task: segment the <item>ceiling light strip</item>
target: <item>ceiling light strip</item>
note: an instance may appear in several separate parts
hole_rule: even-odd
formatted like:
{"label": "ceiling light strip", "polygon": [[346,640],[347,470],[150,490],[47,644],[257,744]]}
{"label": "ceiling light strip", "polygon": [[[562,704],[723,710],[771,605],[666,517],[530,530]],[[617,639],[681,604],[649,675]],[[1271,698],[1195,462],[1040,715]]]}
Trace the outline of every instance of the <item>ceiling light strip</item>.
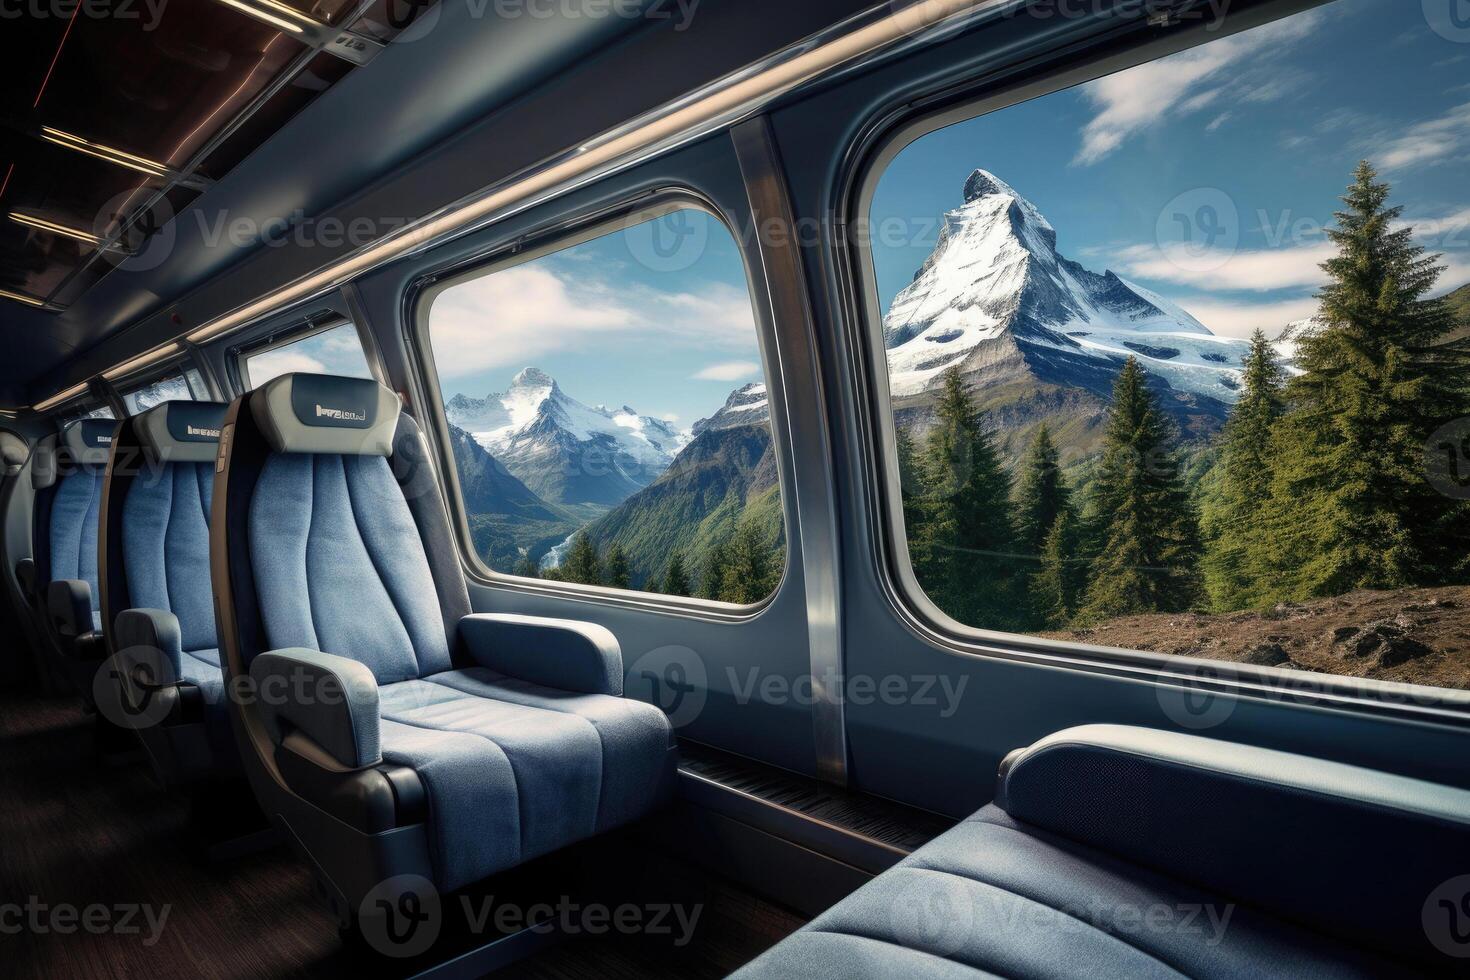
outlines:
{"label": "ceiling light strip", "polygon": [[12,220],[18,223],[50,233],[77,240],[95,247],[101,245],[101,239],[94,234],[60,224],[28,214],[13,211],[7,216]]}
{"label": "ceiling light strip", "polygon": [[175,341],[115,366],[103,372],[103,377],[110,381],[124,377],[158,362],[165,360],[178,354],[183,350],[182,346]]}
{"label": "ceiling light strip", "polygon": [[32,296],[14,292],[0,288],[0,299],[10,300],[35,307],[41,307],[45,305],[45,301]]}
{"label": "ceiling light strip", "polygon": [[72,400],[88,392],[90,385],[86,382],[82,382],[32,406],[36,412],[43,412]]}
{"label": "ceiling light strip", "polygon": [[41,138],[56,145],[157,178],[169,176],[170,171],[167,165],[99,143],[44,125],[41,130]]}
{"label": "ceiling light strip", "polygon": [[[220,2],[279,29],[298,34],[304,33],[308,27],[317,26],[317,21],[281,4],[270,4],[269,9],[239,0],[217,0]],[[273,12],[278,11],[291,17],[299,19],[299,23]]]}
{"label": "ceiling light strip", "polygon": [[537,195],[562,186],[686,132],[726,117],[896,42],[902,41],[956,16],[1009,5],[1014,0],[921,0],[877,21],[755,73],[735,76],[732,82],[666,112],[657,112],[644,125],[616,130],[610,138],[589,142],[568,156],[503,187],[423,221],[210,322],[187,336],[191,343],[201,343],[289,305],[341,284],[367,269],[402,256]]}

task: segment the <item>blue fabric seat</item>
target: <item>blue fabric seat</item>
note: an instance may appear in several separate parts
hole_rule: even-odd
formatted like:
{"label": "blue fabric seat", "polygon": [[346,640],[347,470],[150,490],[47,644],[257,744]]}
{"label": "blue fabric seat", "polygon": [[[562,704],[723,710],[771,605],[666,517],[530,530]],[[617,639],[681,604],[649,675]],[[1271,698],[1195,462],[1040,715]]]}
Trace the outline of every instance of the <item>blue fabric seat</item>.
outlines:
{"label": "blue fabric seat", "polygon": [[139,733],[161,781],[166,785],[195,783],[231,770],[238,775],[229,720],[225,710],[209,563],[209,526],[213,495],[214,461],[225,404],[170,400],[132,418],[117,430],[114,465],[105,483],[101,547],[102,612],[108,626],[108,644],[119,668],[115,696],[124,717]]}
{"label": "blue fabric seat", "polygon": [[[1426,898],[1457,866],[1446,854],[1470,854],[1470,793],[1309,759],[1171,733],[1118,737],[1119,726],[1088,726],[1052,736],[1003,768],[999,800],[901,861],[737,973],[737,978],[994,977],[1403,977],[1454,972],[1460,965],[1427,942],[1419,917]],[[1375,827],[1344,848],[1333,839],[1334,827],[1364,820]],[[1241,837],[1213,828],[1239,822]],[[1291,760],[1315,777],[1295,779]],[[1249,797],[1258,793],[1270,801],[1263,812]],[[1250,881],[1230,881],[1248,868]]]}
{"label": "blue fabric seat", "polygon": [[[226,509],[244,532],[249,548],[216,555],[216,575],[225,574],[235,605],[253,613],[242,629],[224,632],[226,672],[245,671],[263,688],[295,674],[348,691],[344,706],[295,701],[238,708],[245,715],[254,710],[267,739],[255,749],[275,759],[274,805],[305,826],[333,796],[321,784],[386,772],[400,804],[406,772],[425,795],[424,845],[429,866],[405,865],[448,891],[637,819],[663,804],[671,795],[675,761],[671,726],[657,707],[623,698],[621,655],[610,633],[589,624],[508,616],[473,615],[432,471],[425,465],[417,429],[392,392],[370,381],[290,374],[252,393],[234,409]],[[332,861],[340,846],[302,834],[333,888],[352,898],[377,875],[403,871],[387,838],[363,840],[360,862]]]}
{"label": "blue fabric seat", "polygon": [[43,518],[35,552],[45,563],[40,570],[42,588],[53,582],[74,581],[86,584],[89,595],[92,629],[102,631],[98,566],[98,527],[104,472],[115,426],[110,420],[90,419],[71,423],[62,430],[52,461],[36,468],[34,478],[38,491],[39,517]]}

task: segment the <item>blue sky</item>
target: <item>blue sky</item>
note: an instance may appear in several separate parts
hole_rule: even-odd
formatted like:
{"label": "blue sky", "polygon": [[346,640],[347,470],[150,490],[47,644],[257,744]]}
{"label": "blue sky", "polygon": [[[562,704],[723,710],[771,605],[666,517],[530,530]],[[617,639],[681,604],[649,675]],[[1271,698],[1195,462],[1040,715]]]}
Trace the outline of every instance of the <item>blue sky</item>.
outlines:
{"label": "blue sky", "polygon": [[917,233],[913,242],[875,247],[875,263],[884,309],[930,252],[937,227],[928,220],[961,203],[963,180],[977,166],[993,171],[1036,204],[1058,230],[1060,252],[1096,271],[1110,269],[1180,302],[1216,332],[1244,336],[1257,324],[1271,332],[1314,311],[1311,295],[1322,278],[1317,265],[1330,251],[1323,232],[1358,159],[1374,160],[1426,244],[1446,253],[1446,288],[1470,282],[1470,30],[1454,41],[1431,29],[1420,3],[1412,0],[1341,0],[1334,4],[930,134],[904,150],[881,179],[873,204],[873,220],[910,222]]}
{"label": "blue sky", "polygon": [[567,394],[589,405],[630,406],[642,414],[671,419],[684,428],[716,411],[737,386],[762,379],[757,335],[743,267],[734,238],[721,222],[700,211],[684,210],[450,288],[440,295],[430,313],[430,335],[445,398],[461,392],[477,397],[506,390],[516,371],[536,365],[554,376]]}

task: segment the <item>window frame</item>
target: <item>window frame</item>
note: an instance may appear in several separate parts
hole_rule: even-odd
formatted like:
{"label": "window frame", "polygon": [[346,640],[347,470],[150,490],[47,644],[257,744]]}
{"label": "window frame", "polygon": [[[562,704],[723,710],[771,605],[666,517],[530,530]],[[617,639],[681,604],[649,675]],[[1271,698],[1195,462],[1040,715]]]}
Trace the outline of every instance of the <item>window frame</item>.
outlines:
{"label": "window frame", "polygon": [[[150,365],[146,372],[137,374],[112,382],[112,386],[129,419],[141,413],[133,413],[127,401],[129,396],[153,384],[173,376],[181,376],[195,401],[209,401],[215,399],[214,387],[199,362],[187,354],[158,365]],[[191,372],[197,375],[205,389],[202,394],[196,392],[188,377]]]}
{"label": "window frame", "polygon": [[226,357],[234,376],[233,380],[237,391],[244,393],[259,387],[251,383],[248,365],[250,359],[320,335],[344,325],[351,325],[356,333],[371,378],[388,385],[376,346],[370,339],[370,333],[357,317],[352,317],[337,310],[328,308],[289,320],[279,328],[228,349]]}
{"label": "window frame", "polygon": [[915,142],[932,133],[1255,28],[1302,13],[1316,3],[1284,0],[1239,14],[1234,30],[1210,30],[1206,23],[1122,47],[1105,46],[1089,55],[1085,46],[1080,54],[1060,39],[1030,62],[998,65],[994,74],[977,82],[938,82],[922,93],[905,92],[867,114],[835,183],[834,207],[845,223],[844,233],[826,247],[842,312],[841,332],[852,355],[844,369],[854,395],[854,412],[869,550],[867,559],[894,614],[910,631],[929,644],[959,655],[1108,674],[1153,685],[1166,683],[1197,693],[1331,709],[1470,728],[1470,691],[1270,667],[1009,633],[963,624],[940,609],[921,588],[913,569],[903,515],[889,378],[882,336],[882,314],[872,245],[850,240],[845,229],[868,227],[877,186],[895,158]]}
{"label": "window frame", "polygon": [[[459,284],[488,276],[610,235],[680,210],[699,210],[719,222],[737,246],[750,302],[763,380],[769,392],[780,381],[770,347],[768,316],[758,301],[760,282],[728,217],[708,197],[686,186],[670,186],[651,193],[637,193],[609,206],[601,206],[537,226],[528,231],[492,245],[470,257],[420,275],[411,282],[404,299],[404,340],[409,359],[410,375],[421,389],[421,400],[434,430],[433,455],[466,577],[475,584],[674,615],[737,623],[755,618],[772,605],[791,578],[792,560],[789,489],[778,465],[777,476],[785,545],[780,575],[770,594],[757,602],[744,605],[605,586],[527,578],[490,568],[475,549],[448,435],[448,422],[429,329],[430,311],[439,294]],[[782,445],[773,411],[770,422],[773,446],[779,454]]]}

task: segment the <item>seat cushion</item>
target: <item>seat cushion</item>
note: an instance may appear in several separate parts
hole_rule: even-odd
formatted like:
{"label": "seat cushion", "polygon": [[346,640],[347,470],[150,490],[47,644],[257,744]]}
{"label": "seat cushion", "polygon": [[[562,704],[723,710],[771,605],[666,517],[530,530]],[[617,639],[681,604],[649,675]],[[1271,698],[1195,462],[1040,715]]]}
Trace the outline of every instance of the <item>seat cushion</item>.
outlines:
{"label": "seat cushion", "polygon": [[123,546],[129,605],[139,609],[158,609],[172,613],[178,619],[182,649],[211,649],[217,646],[209,563],[209,513],[212,499],[213,469],[211,464],[171,463],[141,472],[130,484],[123,510]]}
{"label": "seat cushion", "polygon": [[992,805],[926,845],[738,972],[737,977],[965,977],[1070,978],[1075,977],[1232,978],[1264,976],[1319,978],[1414,976],[1415,972],[1220,896],[1191,887],[1021,824]]}
{"label": "seat cushion", "polygon": [[[97,548],[99,511],[104,470],[93,466],[78,466],[56,485],[51,505],[50,522],[47,538],[51,581],[79,580],[89,584],[94,612],[99,608],[100,592],[98,581]],[[94,616],[94,623],[100,628],[100,616]]]}
{"label": "seat cushion", "polygon": [[510,678],[480,667],[382,686],[380,690],[380,738],[384,760],[416,769],[428,791],[432,853],[437,886],[448,891],[635,819],[662,804],[671,791],[673,778],[672,731],[664,714],[649,704],[610,696],[567,693]]}
{"label": "seat cushion", "polygon": [[250,555],[269,649],[304,648],[351,658],[367,666],[381,685],[416,678],[450,669],[449,647],[437,593],[420,534],[387,460],[381,457],[293,454],[274,454],[266,460],[252,498],[249,516]]}

